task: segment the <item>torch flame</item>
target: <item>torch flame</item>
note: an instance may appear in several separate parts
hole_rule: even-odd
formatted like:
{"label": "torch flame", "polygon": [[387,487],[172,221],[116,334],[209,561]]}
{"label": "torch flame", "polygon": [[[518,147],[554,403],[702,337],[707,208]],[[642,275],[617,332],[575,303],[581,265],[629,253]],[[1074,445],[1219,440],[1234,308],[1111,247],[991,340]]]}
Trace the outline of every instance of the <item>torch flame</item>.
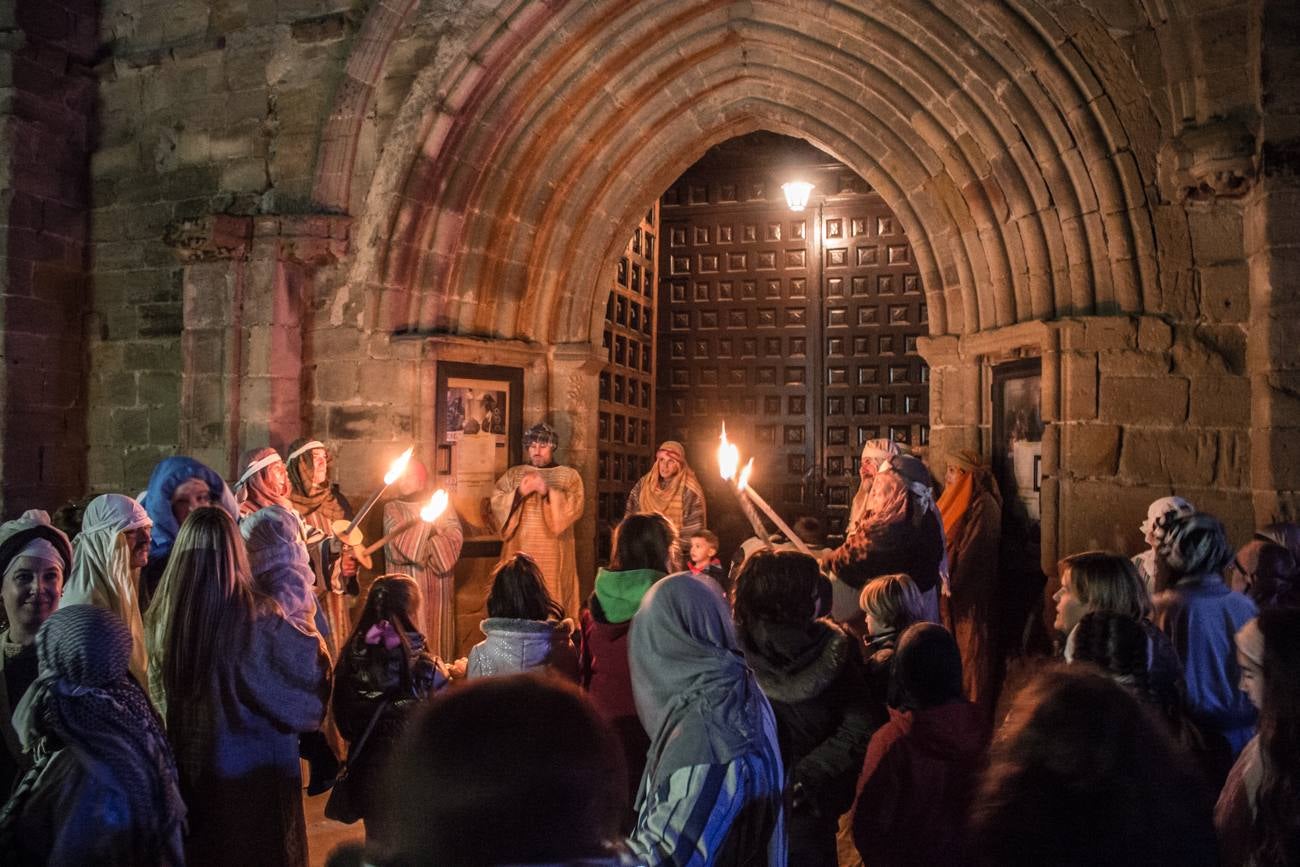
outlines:
{"label": "torch flame", "polygon": [[397,458],[391,463],[388,471],[384,477],[384,482],[385,486],[391,485],[405,473],[409,462],[413,455],[413,446],[407,449]]}
{"label": "torch flame", "polygon": [[720,438],[720,445],[718,451],[718,459],[721,476],[725,481],[729,481],[735,476],[739,461],[738,447],[727,439],[724,421]]}
{"label": "torch flame", "polygon": [[427,505],[421,508],[420,514],[421,520],[427,523],[432,523],[443,514],[447,507],[448,503],[448,495],[444,490],[438,489],[432,495]]}
{"label": "torch flame", "polygon": [[752,473],[753,459],[747,460],[747,462],[742,470],[737,481],[737,490],[743,492],[747,488],[749,479]]}

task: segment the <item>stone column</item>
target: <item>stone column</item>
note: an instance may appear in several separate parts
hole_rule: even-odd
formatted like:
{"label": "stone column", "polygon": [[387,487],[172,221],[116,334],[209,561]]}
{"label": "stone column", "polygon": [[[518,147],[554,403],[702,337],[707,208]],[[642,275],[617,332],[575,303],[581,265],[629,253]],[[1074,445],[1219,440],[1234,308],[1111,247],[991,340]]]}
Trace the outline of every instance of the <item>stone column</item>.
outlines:
{"label": "stone column", "polygon": [[598,444],[598,379],[604,360],[589,342],[555,345],[550,354],[549,401],[551,413],[564,444],[564,461],[580,471],[587,495],[587,507],[575,527],[576,552],[581,588],[583,597],[590,593],[595,575],[596,507]]}
{"label": "stone column", "polygon": [[245,449],[268,444],[282,451],[302,430],[304,294],[314,269],[343,255],[347,239],[347,217],[243,217],[217,215],[172,226],[167,236],[184,262],[180,449],[232,478],[238,474],[240,456]]}

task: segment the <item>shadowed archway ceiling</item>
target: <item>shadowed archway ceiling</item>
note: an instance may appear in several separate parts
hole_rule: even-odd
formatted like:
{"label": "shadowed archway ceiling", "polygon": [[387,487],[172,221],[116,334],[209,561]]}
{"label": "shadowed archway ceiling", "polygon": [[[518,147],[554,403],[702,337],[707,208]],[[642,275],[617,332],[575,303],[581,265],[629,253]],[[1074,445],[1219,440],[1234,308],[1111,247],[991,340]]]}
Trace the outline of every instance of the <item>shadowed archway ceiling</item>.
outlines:
{"label": "shadowed archway ceiling", "polygon": [[590,340],[597,329],[611,272],[637,218],[657,196],[713,143],[760,129],[804,137],[851,167],[878,190],[903,223],[917,255],[935,334],[961,334],[1059,315],[1151,310],[1159,303],[1148,188],[1154,155],[1136,152],[1102,81],[1132,70],[1094,70],[1053,19],[1034,2],[698,2],[651,1],[634,3],[521,2],[499,13],[424,120],[428,135],[409,172],[392,224],[382,271],[378,326],[400,331],[476,334],[565,342]]}

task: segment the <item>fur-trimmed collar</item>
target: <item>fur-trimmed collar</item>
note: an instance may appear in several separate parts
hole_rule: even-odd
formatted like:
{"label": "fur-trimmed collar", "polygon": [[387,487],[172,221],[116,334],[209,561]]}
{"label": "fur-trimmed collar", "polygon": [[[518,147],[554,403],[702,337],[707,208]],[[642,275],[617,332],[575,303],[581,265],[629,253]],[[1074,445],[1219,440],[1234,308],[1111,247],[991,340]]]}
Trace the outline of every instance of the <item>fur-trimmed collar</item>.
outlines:
{"label": "fur-trimmed collar", "polygon": [[829,619],[817,620],[807,628],[756,624],[756,628],[742,630],[741,644],[762,690],[770,700],[789,704],[809,700],[821,694],[838,678],[853,653],[857,651],[855,639],[844,629]]}

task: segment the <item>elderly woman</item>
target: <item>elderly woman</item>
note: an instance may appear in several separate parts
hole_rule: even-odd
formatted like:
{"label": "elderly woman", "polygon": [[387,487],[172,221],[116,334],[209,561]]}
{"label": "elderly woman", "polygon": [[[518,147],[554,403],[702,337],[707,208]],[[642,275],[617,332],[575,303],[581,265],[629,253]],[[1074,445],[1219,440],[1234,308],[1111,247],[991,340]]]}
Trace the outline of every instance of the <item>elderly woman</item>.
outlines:
{"label": "elderly woman", "polygon": [[1169,527],[1174,520],[1194,514],[1196,510],[1192,503],[1180,497],[1170,496],[1156,499],[1149,505],[1146,518],[1139,527],[1148,549],[1131,558],[1140,575],[1146,582],[1151,594],[1164,590],[1169,578],[1163,569],[1163,562],[1158,555],[1159,548],[1167,536]]}
{"label": "elderly woman", "polygon": [[11,865],[184,865],[182,838],[186,809],[179,792],[175,762],[160,722],[144,691],[128,672],[134,637],[117,616],[96,606],[72,605],[55,612],[38,632],[36,646],[40,676],[17,711],[18,734],[36,760],[0,814],[0,848]]}
{"label": "elderly woman", "polygon": [[235,497],[220,475],[199,461],[183,456],[175,456],[164,459],[156,466],[151,476],[142,502],[152,523],[149,559],[139,575],[140,611],[146,612],[168,563],[172,547],[180,527],[192,510],[206,506],[218,506],[238,520],[239,510]]}
{"label": "elderly woman", "polygon": [[1155,597],[1155,623],[1169,637],[1182,662],[1191,715],[1205,734],[1221,734],[1234,758],[1254,734],[1256,711],[1238,685],[1241,674],[1236,655],[1235,632],[1258,614],[1254,601],[1228,588],[1221,575],[1233,556],[1223,525],[1211,515],[1200,513],[1173,519],[1157,555],[1171,579],[1170,587]]}
{"label": "elderly woman", "polygon": [[903,573],[910,576],[921,592],[927,620],[939,621],[938,588],[947,571],[942,527],[932,493],[933,480],[925,466],[916,457],[897,455],[879,463],[862,517],[851,529],[844,543],[825,557],[824,561],[834,572],[838,580],[860,591],[868,581],[881,575]]}
{"label": "elderly woman", "polygon": [[44,512],[30,511],[20,518],[0,525],[0,590],[7,627],[0,634],[0,730],[5,748],[0,751],[0,793],[8,793],[19,772],[27,767],[28,761],[11,720],[14,710],[37,676],[36,634],[59,605],[65,575],[71,561],[71,550],[66,536],[50,524]]}
{"label": "elderly woman", "polygon": [[651,742],[638,796],[636,825],[626,843],[639,863],[653,865],[696,863],[761,864],[783,867],[787,862],[783,804],[784,773],[773,712],[740,651],[726,604],[714,582],[681,573],[657,581],[646,593],[631,626],[629,652],[632,686],[638,714]]}
{"label": "elderly woman", "polygon": [[112,611],[127,625],[132,637],[131,672],[141,684],[147,683],[147,658],[139,601],[139,572],[147,562],[153,523],[142,505],[125,495],[110,493],[94,498],[86,508],[81,527],[73,546],[72,568],[64,589],[63,603],[67,605],[90,604]]}

